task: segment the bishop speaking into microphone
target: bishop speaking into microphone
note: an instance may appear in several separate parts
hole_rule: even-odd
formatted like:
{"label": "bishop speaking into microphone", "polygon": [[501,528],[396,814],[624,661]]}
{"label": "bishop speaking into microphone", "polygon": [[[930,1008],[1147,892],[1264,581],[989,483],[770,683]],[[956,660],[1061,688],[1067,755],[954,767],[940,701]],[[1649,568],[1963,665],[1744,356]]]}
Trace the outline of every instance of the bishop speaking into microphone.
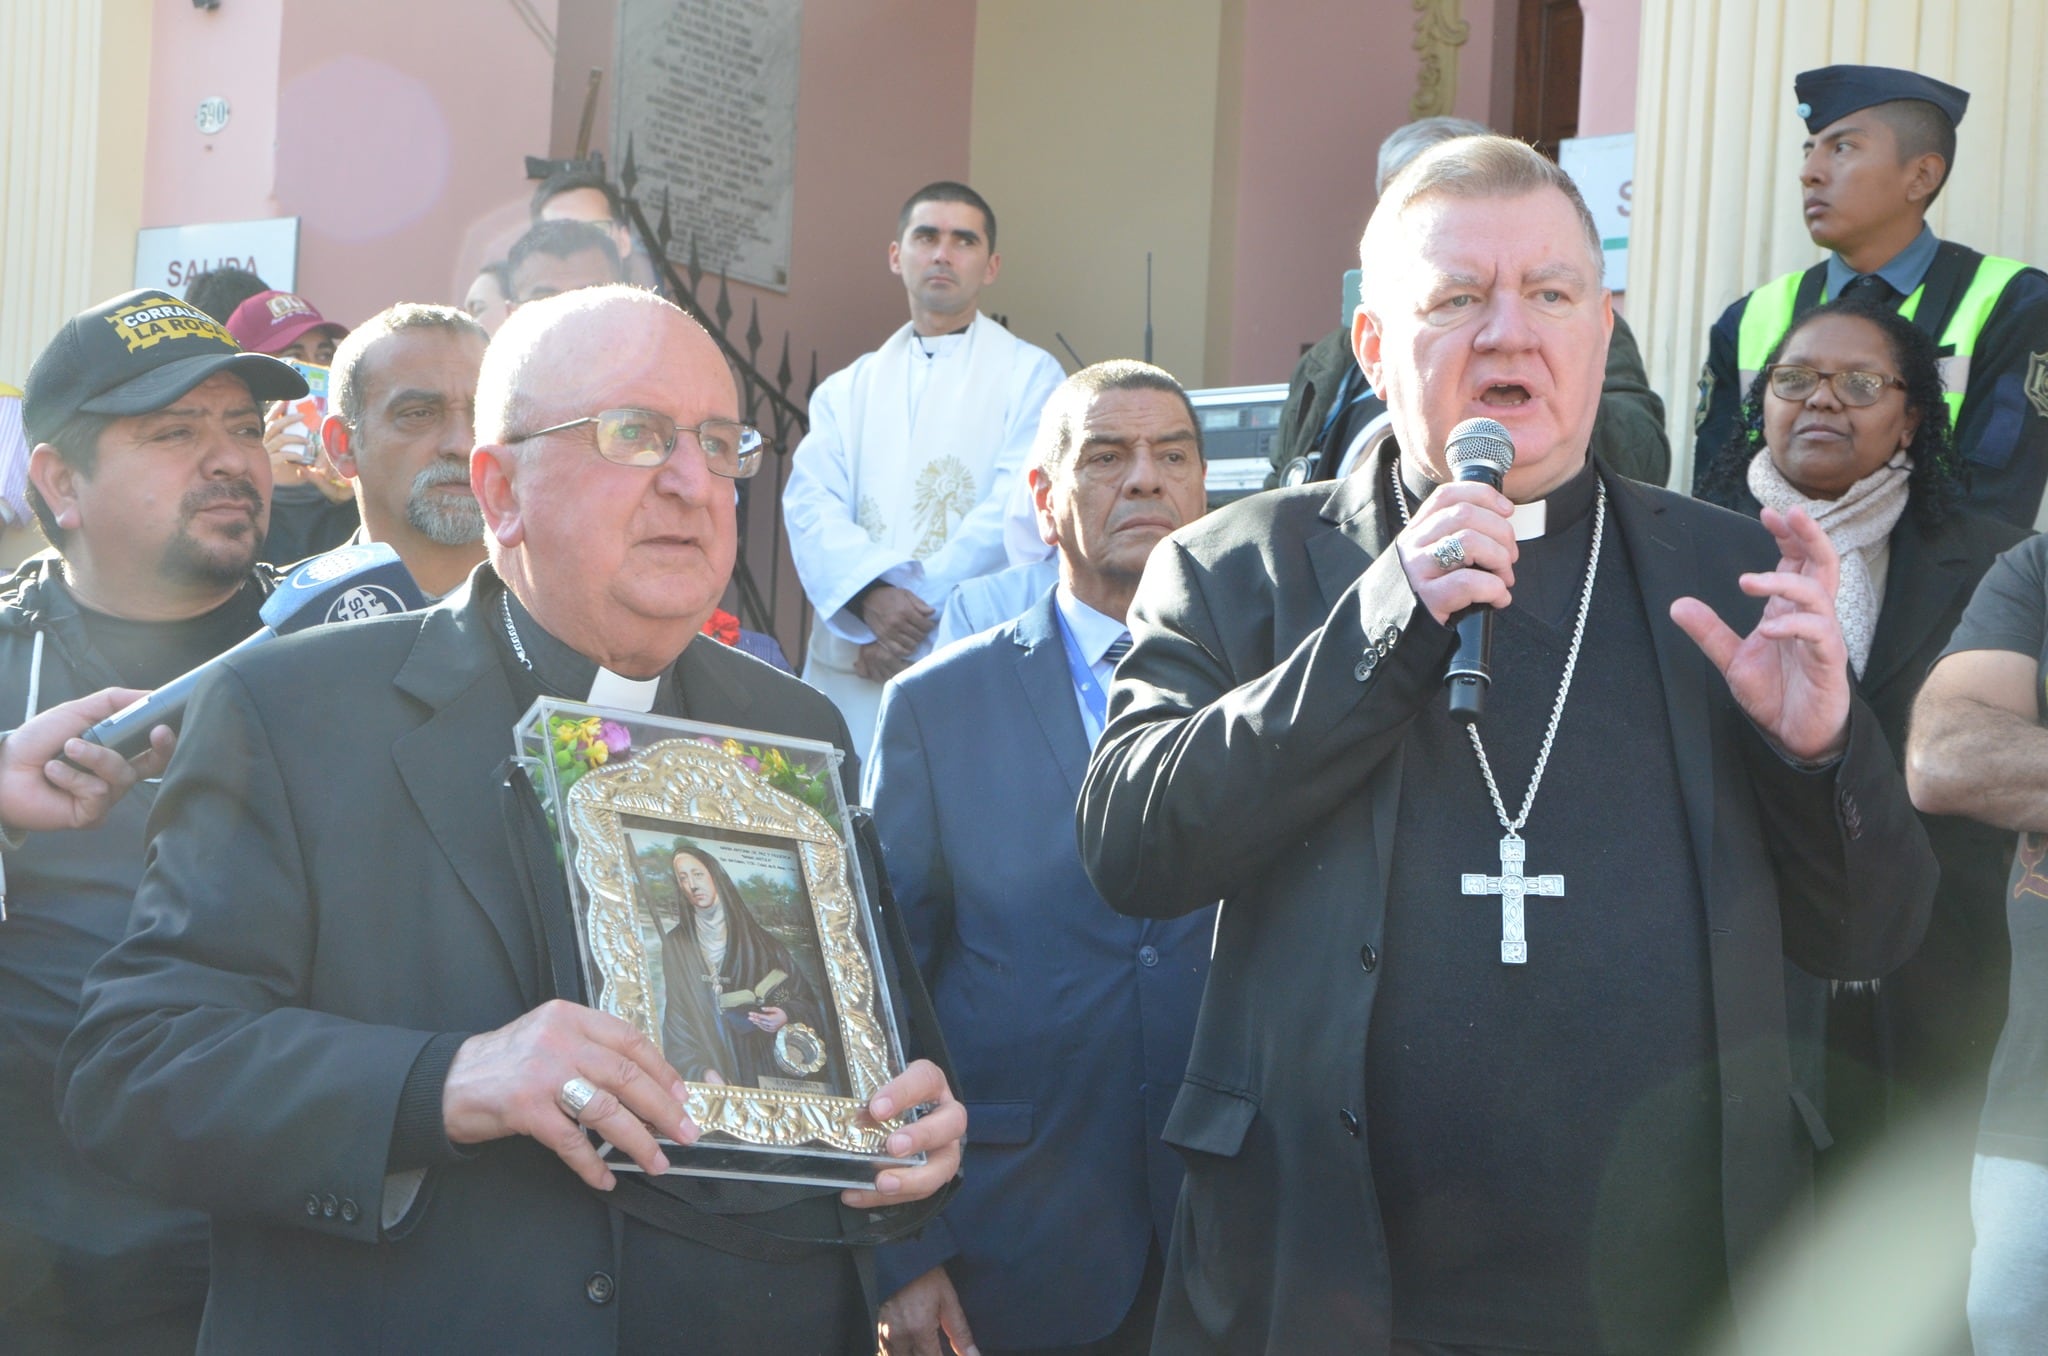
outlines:
{"label": "bishop speaking into microphone", "polygon": [[[1427,150],[1387,186],[1364,234],[1353,353],[1392,417],[1394,438],[1347,479],[1257,495],[1179,531],[1154,553],[1130,615],[1135,646],[1120,667],[1077,811],[1085,863],[1105,899],[1124,913],[1167,918],[1222,901],[1212,969],[1189,1066],[1164,1134],[1189,1165],[1167,1263],[1157,1351],[1422,1354],[1476,1349],[1675,1350],[1747,1303],[1742,1273],[1777,1226],[1804,1209],[1820,1120],[1791,1066],[1782,974],[1786,957],[1818,976],[1865,980],[1899,964],[1923,931],[1937,871],[1873,716],[1853,695],[1833,603],[1837,558],[1811,520],[1766,512],[1763,525],[1617,476],[1587,453],[1613,320],[1596,229],[1571,180],[1521,142],[1469,136]],[[1448,449],[1467,420],[1487,420],[1485,462],[1510,464],[1498,480],[1454,476]],[[1458,688],[1483,695],[1483,718],[1452,706]],[[1490,677],[1446,685],[1478,658]]]}

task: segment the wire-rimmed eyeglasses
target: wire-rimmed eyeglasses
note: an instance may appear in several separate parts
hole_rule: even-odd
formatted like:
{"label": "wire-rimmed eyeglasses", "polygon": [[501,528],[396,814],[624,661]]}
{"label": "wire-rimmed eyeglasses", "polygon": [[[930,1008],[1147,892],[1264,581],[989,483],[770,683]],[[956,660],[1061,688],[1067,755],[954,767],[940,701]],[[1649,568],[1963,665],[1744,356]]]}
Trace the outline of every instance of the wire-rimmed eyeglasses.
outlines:
{"label": "wire-rimmed eyeglasses", "polygon": [[764,439],[757,429],[732,420],[712,419],[693,427],[680,426],[670,417],[656,411],[621,407],[504,439],[511,445],[586,425],[594,425],[597,451],[606,460],[621,465],[647,468],[663,465],[673,453],[681,435],[687,433],[696,440],[712,472],[731,479],[750,479],[761,466]]}
{"label": "wire-rimmed eyeglasses", "polygon": [[1857,370],[1828,372],[1797,364],[1775,364],[1765,370],[1771,393],[1789,401],[1803,401],[1810,397],[1824,379],[1830,383],[1837,399],[1845,406],[1866,407],[1876,403],[1890,387],[1904,388],[1906,383],[1900,378],[1877,372]]}

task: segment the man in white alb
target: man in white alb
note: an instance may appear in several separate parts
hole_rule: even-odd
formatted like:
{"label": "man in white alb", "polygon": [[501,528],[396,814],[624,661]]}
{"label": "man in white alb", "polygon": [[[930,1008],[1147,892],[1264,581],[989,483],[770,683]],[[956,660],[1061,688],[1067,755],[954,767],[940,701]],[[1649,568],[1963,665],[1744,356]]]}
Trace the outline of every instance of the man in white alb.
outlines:
{"label": "man in white alb", "polygon": [[858,750],[870,744],[883,682],[926,653],[946,598],[960,581],[1004,567],[1003,508],[1032,441],[1043,404],[1064,373],[1055,359],[977,311],[978,296],[999,274],[995,215],[981,196],[963,184],[941,180],[917,191],[903,207],[888,259],[908,293],[911,319],[880,347],[824,381],[810,400],[811,430],[797,449],[783,504],[794,563],[816,613],[802,677],[832,698],[844,715]]}

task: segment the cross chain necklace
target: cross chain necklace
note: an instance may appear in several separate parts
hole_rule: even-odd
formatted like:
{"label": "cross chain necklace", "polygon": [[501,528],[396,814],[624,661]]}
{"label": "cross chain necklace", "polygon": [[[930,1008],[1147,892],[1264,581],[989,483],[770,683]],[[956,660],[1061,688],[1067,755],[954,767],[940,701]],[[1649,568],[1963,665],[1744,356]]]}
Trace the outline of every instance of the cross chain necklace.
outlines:
{"label": "cross chain necklace", "polygon": [[[1461,893],[1470,896],[1499,895],[1503,907],[1502,964],[1524,964],[1527,960],[1523,899],[1528,895],[1563,897],[1564,878],[1557,874],[1526,876],[1526,845],[1519,831],[1528,821],[1564,710],[1587,625],[1604,531],[1605,489],[1596,472],[1596,505],[1589,560],[1569,650],[1549,723],[1518,815],[1510,821],[1475,721],[1466,728],[1494,809],[1505,835],[1499,842],[1500,875],[1461,874]],[[1390,461],[1391,489],[1404,529],[1411,521],[1396,457]]]}

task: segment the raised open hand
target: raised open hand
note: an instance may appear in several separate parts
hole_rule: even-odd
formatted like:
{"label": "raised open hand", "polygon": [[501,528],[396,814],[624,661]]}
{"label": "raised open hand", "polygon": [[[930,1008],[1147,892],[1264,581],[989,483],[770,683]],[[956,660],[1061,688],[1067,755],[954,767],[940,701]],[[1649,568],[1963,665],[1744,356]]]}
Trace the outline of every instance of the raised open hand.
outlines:
{"label": "raised open hand", "polygon": [[1745,593],[1769,599],[1760,621],[1747,637],[1739,637],[1705,602],[1687,596],[1671,603],[1670,617],[1697,643],[1722,674],[1743,711],[1786,753],[1803,761],[1822,762],[1841,755],[1847,744],[1851,689],[1846,646],[1834,607],[1839,567],[1837,553],[1824,533],[1801,508],[1785,513],[1765,507],[1761,520],[1777,540],[1781,558],[1775,571],[1743,575],[1739,585]]}

